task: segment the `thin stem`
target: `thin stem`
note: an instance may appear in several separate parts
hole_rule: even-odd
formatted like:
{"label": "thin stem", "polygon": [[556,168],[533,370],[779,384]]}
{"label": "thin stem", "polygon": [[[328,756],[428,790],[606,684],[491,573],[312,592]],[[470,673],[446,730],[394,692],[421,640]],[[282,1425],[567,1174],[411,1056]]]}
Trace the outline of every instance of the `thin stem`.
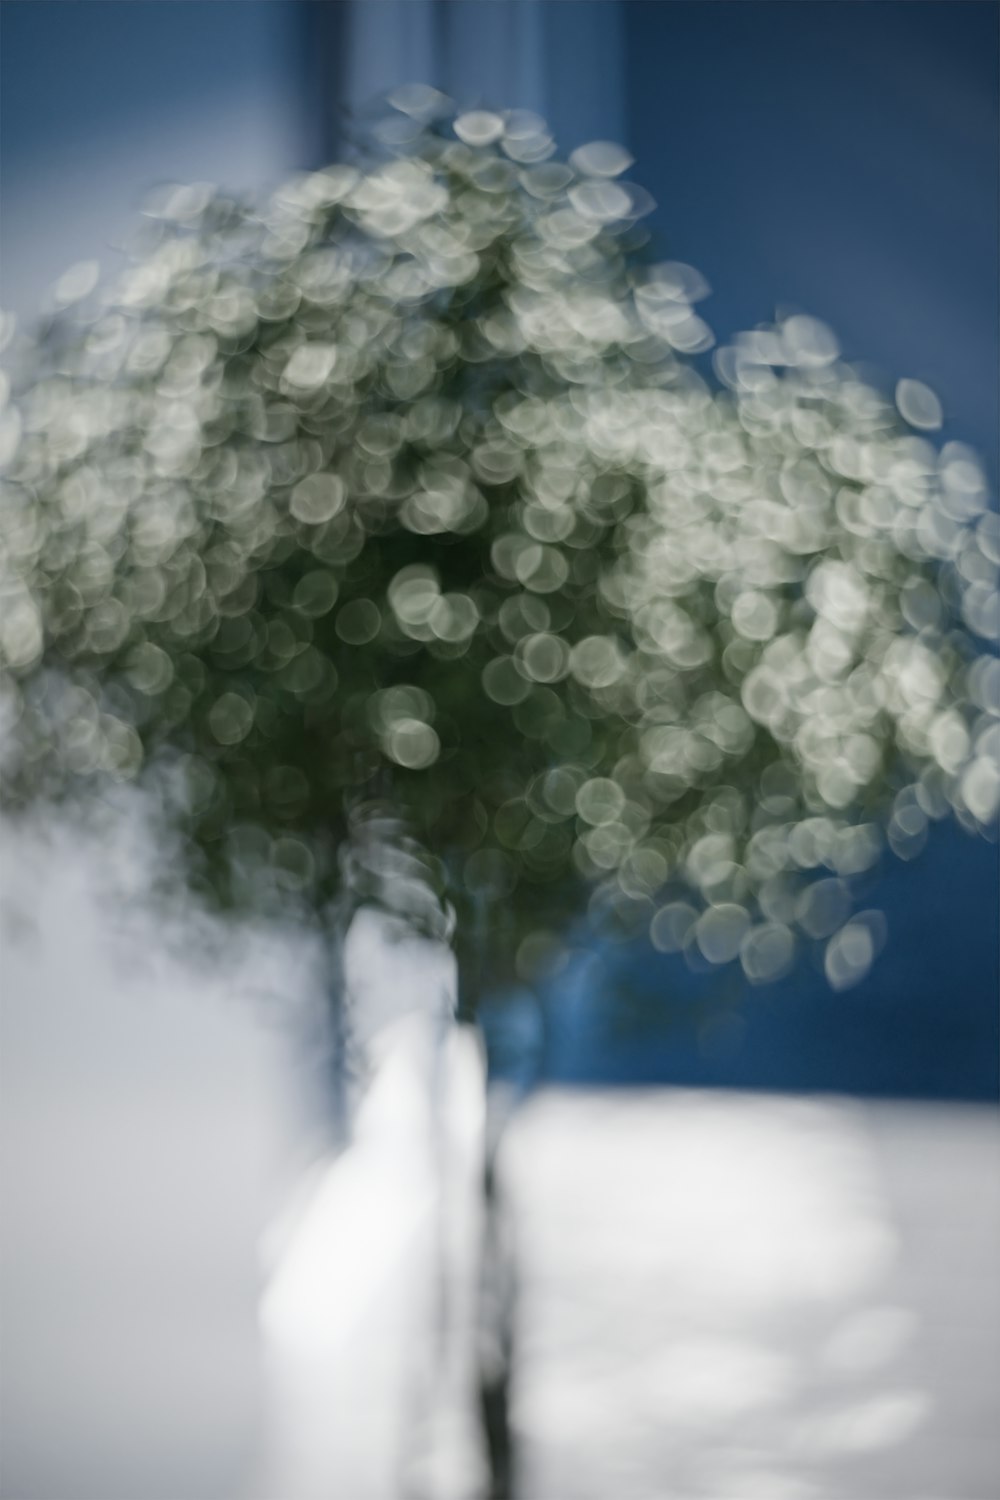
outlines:
{"label": "thin stem", "polygon": [[350,1012],[345,955],[347,935],[354,915],[354,903],[346,894],[333,903],[326,932],[326,983],[330,1036],[329,1059],[329,1088],[330,1118],[335,1147],[342,1148],[347,1145],[351,1132],[349,1090]]}

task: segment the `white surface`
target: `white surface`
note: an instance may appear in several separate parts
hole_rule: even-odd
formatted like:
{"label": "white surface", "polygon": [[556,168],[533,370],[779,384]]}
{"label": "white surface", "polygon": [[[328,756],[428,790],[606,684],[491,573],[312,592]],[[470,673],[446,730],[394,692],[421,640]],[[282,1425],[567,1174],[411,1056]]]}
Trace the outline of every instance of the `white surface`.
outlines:
{"label": "white surface", "polygon": [[300,1125],[293,1107],[294,1057],[284,1034],[261,1026],[251,1006],[204,977],[149,950],[124,954],[111,940],[116,916],[96,904],[100,864],[66,841],[46,849],[8,834],[3,853],[4,912],[34,924],[34,934],[6,938],[2,961],[0,1140],[3,1217],[0,1310],[4,1327],[2,1378],[2,1494],[15,1500],[229,1500],[242,1486],[253,1458],[262,1407],[256,1308],[260,1287],[257,1240],[294,1166]]}
{"label": "white surface", "polygon": [[[263,1300],[258,1245],[303,1164],[302,1074],[290,1040],[204,978],[161,959],[128,968],[108,945],[116,914],[95,910],[96,869],[64,844],[49,852],[7,844],[3,870],[8,905],[38,925],[33,942],[6,942],[2,967],[3,1471],[0,1494],[16,1500],[396,1500],[404,1480],[440,1500],[472,1500],[481,1492],[482,1456],[471,1408],[483,1060],[467,1032],[441,1030],[450,960],[427,945],[389,942],[377,923],[360,921],[347,955],[374,1069],[349,1153],[319,1166],[264,1246],[272,1273]],[[992,1109],[649,1090],[540,1094],[513,1121],[501,1145],[501,1176],[517,1258],[515,1406],[524,1500],[989,1500],[998,1482],[1000,1127]],[[254,958],[288,980],[290,1002],[300,981],[293,952]]]}
{"label": "white surface", "polygon": [[144,881],[151,853],[137,832],[120,847],[86,848],[64,833],[46,843],[7,832],[3,863],[3,1099],[3,1462],[0,1492],[9,1500],[309,1500],[314,1495],[395,1496],[400,1472],[433,1474],[436,1496],[465,1495],[481,1463],[472,1411],[471,1329],[482,1151],[483,1059],[476,1039],[449,1024],[454,965],[447,951],[400,935],[370,914],[361,914],[346,946],[352,1009],[371,1073],[348,1152],[303,1171],[314,1138],[300,1032],[263,1025],[245,990],[272,991],[271,1014],[284,996],[293,1017],[307,1008],[308,955],[261,940],[241,946],[230,988],[161,951],[155,930],[135,928],[123,945],[116,912],[100,903],[112,864]]}
{"label": "white surface", "polygon": [[517,1243],[521,1293],[515,1330],[517,1359],[513,1406],[522,1480],[517,1500],[936,1500],[984,1500],[996,1493],[1000,1462],[995,1420],[1000,1312],[995,1266],[1000,1234],[1000,1123],[991,1109],[659,1090],[541,1094],[516,1118],[503,1145],[502,1174]]}

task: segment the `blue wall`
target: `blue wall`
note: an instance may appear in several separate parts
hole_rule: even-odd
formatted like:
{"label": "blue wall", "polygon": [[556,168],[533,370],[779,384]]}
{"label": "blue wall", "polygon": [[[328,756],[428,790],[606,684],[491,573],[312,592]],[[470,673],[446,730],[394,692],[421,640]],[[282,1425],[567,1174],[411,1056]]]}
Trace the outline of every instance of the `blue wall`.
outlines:
{"label": "blue wall", "polygon": [[[105,0],[6,0],[0,15],[3,44],[0,126],[4,194],[2,303],[33,311],[49,283],[74,259],[109,260],[147,184],[168,177],[258,187],[331,154],[343,108],[420,70],[467,103],[528,104],[545,109],[565,149],[591,136],[625,137],[638,160],[634,174],[659,201],[652,222],[666,253],[702,268],[715,290],[704,311],[721,339],[792,304],[830,321],[849,355],[870,361],[888,387],[903,375],[925,380],[941,394],[947,417],[945,434],[974,442],[997,474],[997,7],[978,3],[843,3],[839,0],[622,0],[216,0],[109,3]],[[996,850],[941,829],[915,866],[889,866],[863,899],[889,912],[889,943],[867,982],[834,996],[819,976],[805,973],[763,994],[743,991],[731,975],[713,999],[706,980],[641,948],[628,951],[550,999],[548,1066],[556,1075],[995,1097],[999,1072]]]}
{"label": "blue wall", "polygon": [[297,0],[224,0],[115,2],[107,0],[4,0],[0,13],[0,152],[4,210],[0,226],[0,304],[30,317],[38,309],[49,286],[73,261],[96,259],[108,270],[117,262],[115,248],[132,225],[144,193],[157,181],[211,181],[255,189],[281,180],[301,160],[305,106],[302,84],[301,19]]}
{"label": "blue wall", "polygon": [[[997,7],[973,3],[624,3],[628,143],[638,159],[634,174],[658,199],[652,223],[670,256],[696,264],[715,290],[701,309],[720,338],[769,319],[777,306],[794,306],[831,322],[848,357],[866,360],[888,390],[904,375],[927,381],[943,399],[946,437],[974,442],[997,476],[998,342],[998,254]],[[562,1078],[839,1090],[900,1095],[997,1098],[1000,1069],[997,848],[938,828],[922,858],[909,866],[890,861],[864,892],[861,905],[882,907],[888,918],[888,944],[866,981],[847,993],[832,994],[821,974],[807,970],[763,993],[732,977],[711,980],[647,949],[605,955],[599,968],[550,997],[547,1069]]]}
{"label": "blue wall", "polygon": [[707,311],[718,333],[728,334],[769,318],[777,305],[795,304],[832,323],[850,357],[873,361],[892,382],[906,374],[935,386],[951,421],[945,435],[969,439],[996,462],[998,386],[998,164],[997,69],[999,8],[982,3],[841,3],[837,0],[802,3],[651,3],[624,4],[629,135],[639,178],[659,200],[654,222],[676,256],[698,265],[715,289]]}

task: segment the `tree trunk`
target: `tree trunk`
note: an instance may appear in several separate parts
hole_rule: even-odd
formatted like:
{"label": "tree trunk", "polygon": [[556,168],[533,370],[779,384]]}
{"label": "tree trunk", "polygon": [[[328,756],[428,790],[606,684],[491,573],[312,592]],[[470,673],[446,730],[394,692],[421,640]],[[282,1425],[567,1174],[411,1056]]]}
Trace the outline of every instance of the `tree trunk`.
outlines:
{"label": "tree trunk", "polygon": [[[514,1357],[515,1269],[509,1212],[498,1167],[498,1151],[511,1104],[506,1091],[490,1085],[487,1078],[487,1107],[482,1179],[483,1219],[476,1326],[478,1402],[489,1467],[489,1500],[513,1500],[515,1493],[515,1452],[510,1423],[510,1387]],[[499,954],[494,909],[480,899],[465,922],[459,921],[454,938],[458,980],[456,1015],[459,1024],[475,1024],[482,1000],[489,988],[500,988],[512,978],[510,958],[505,963]]]}

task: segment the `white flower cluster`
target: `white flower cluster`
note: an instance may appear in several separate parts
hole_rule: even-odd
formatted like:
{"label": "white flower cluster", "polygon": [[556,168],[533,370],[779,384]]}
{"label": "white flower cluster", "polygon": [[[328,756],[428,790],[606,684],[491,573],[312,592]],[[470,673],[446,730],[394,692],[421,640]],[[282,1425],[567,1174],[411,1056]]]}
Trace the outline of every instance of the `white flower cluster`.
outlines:
{"label": "white flower cluster", "polygon": [[976,457],[958,443],[931,444],[941,407],[924,385],[901,380],[894,405],[842,361],[828,328],[797,315],[715,351],[713,377],[694,362],[713,342],[696,306],[709,290],[693,268],[640,257],[647,195],[621,178],[631,161],[621,148],[597,142],[558,162],[543,122],[524,112],[452,115],[433,90],[403,90],[380,134],[386,154],[295,179],[260,208],[202,187],[169,190],[150,205],[134,261],[117,287],[102,292],[88,267],[58,283],[59,311],[32,345],[14,343],[14,391],[0,422],[6,488],[0,542],[0,653],[7,672],[8,796],[16,803],[122,777],[141,779],[184,825],[203,892],[256,911],[289,901],[317,911],[337,893],[346,799],[386,779],[446,873],[461,929],[488,903],[525,978],[590,881],[594,919],[721,963],[739,957],[754,982],[783,974],[801,942],[825,941],[831,982],[856,979],[878,946],[878,921],[851,916],[849,881],[877,859],[884,837],[899,855],[916,852],[930,821],[951,813],[971,828],[989,823],[1000,799],[1000,664],[984,643],[997,639],[999,528]]}

